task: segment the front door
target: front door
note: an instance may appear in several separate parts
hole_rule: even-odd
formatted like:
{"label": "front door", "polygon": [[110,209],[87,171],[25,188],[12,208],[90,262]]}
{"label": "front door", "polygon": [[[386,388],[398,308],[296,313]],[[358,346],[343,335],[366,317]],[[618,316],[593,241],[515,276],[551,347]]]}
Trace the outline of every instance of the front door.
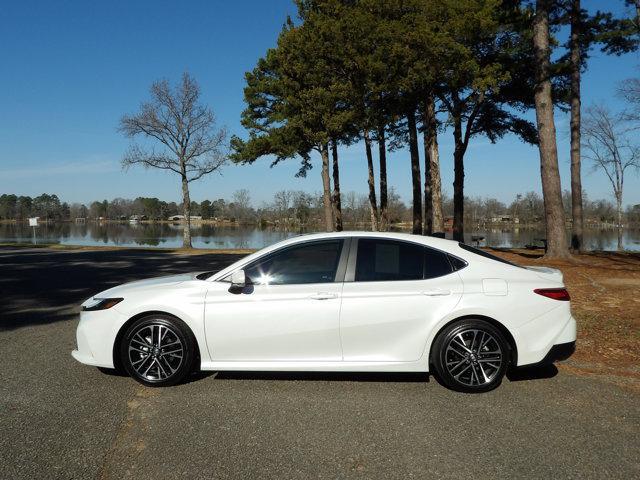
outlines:
{"label": "front door", "polygon": [[338,238],[319,241],[310,241],[283,248],[258,259],[244,267],[248,286],[236,292],[225,281],[212,283],[206,297],[205,316],[206,337],[211,358],[215,361],[342,361],[339,326],[339,315],[346,255],[343,251],[344,241]]}

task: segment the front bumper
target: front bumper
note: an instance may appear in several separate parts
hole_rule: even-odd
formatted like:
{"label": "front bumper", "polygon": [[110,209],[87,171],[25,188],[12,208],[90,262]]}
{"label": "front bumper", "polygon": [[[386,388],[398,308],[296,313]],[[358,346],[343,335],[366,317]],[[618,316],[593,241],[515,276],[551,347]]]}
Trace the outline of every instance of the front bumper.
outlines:
{"label": "front bumper", "polygon": [[106,365],[99,364],[96,360],[91,354],[90,352],[84,351],[79,350],[81,349],[76,349],[71,352],[72,357],[79,362],[86,365],[102,367],[111,368],[110,366]]}
{"label": "front bumper", "polygon": [[83,364],[107,368],[113,368],[113,347],[118,328],[124,321],[123,318],[115,308],[106,310],[91,312],[81,312],[76,334],[77,348],[71,352],[72,357]]}

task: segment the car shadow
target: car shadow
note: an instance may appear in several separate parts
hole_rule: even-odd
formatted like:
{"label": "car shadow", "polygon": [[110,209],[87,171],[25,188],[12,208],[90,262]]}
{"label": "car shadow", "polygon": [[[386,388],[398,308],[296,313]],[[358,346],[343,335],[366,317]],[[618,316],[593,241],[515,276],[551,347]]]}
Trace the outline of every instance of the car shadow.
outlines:
{"label": "car shadow", "polygon": [[514,368],[507,373],[507,378],[513,382],[548,379],[555,377],[558,373],[558,369],[553,363],[548,365],[541,365],[535,366]]}
{"label": "car shadow", "polygon": [[292,381],[334,381],[357,382],[401,382],[408,383],[429,382],[429,376],[427,373],[417,372],[288,372],[244,371],[220,371],[218,372],[201,372],[193,377],[204,374],[207,376],[215,375],[216,380],[269,380]]}
{"label": "car shadow", "polygon": [[[264,371],[195,371],[180,384],[187,384],[200,381],[210,377],[221,380],[300,381],[355,382],[408,383],[429,383],[432,376],[439,385],[445,386],[436,373],[408,372],[286,372]],[[548,379],[555,377],[558,373],[557,367],[553,364],[547,365],[515,368],[509,371],[506,376],[510,382],[515,382]],[[117,369],[99,368],[97,369],[104,374],[109,376],[128,377],[126,373]]]}
{"label": "car shadow", "polygon": [[129,375],[124,371],[119,369],[102,367],[96,367],[101,373],[108,376],[121,377],[128,377]]}
{"label": "car shadow", "polygon": [[[275,381],[334,381],[357,382],[397,382],[410,383],[429,382],[429,374],[418,372],[282,372],[260,371],[195,371],[179,384],[188,384],[212,377],[218,380],[252,380]],[[126,372],[115,369],[98,367],[99,371],[107,376],[128,377]]]}

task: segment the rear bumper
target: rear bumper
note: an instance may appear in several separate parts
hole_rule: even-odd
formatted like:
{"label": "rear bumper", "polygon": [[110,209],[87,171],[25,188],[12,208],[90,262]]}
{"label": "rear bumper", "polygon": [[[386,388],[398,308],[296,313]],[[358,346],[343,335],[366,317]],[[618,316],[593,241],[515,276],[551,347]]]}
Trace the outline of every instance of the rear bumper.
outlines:
{"label": "rear bumper", "polygon": [[550,364],[556,361],[560,361],[565,360],[572,356],[575,351],[576,347],[576,341],[564,343],[554,345],[544,358],[538,363],[543,365]]}
{"label": "rear bumper", "polygon": [[518,344],[518,361],[517,366],[534,365],[553,362],[568,358],[575,350],[577,327],[575,320],[569,312],[566,316],[559,310],[554,310],[527,324],[523,328],[516,331],[514,336]]}

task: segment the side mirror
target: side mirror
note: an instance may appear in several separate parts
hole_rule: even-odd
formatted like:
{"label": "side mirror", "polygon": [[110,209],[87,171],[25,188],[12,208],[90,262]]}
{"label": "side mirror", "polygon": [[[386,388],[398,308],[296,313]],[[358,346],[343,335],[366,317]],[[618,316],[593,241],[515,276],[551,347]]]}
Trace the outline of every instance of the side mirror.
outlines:
{"label": "side mirror", "polygon": [[236,271],[232,273],[230,280],[231,280],[232,287],[240,287],[244,288],[246,285],[246,278],[244,270],[241,269]]}

